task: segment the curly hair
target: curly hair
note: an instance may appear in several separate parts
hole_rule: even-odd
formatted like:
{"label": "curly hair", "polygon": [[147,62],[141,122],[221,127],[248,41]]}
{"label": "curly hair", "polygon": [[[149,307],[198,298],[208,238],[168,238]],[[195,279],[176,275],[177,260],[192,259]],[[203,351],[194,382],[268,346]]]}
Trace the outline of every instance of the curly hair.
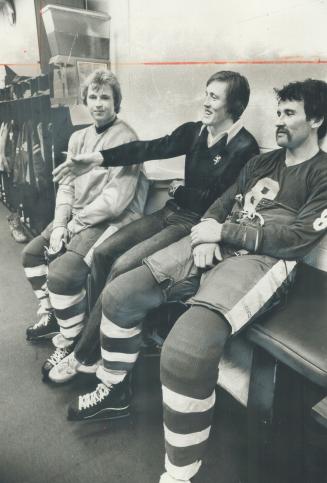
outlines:
{"label": "curly hair", "polygon": [[280,89],[274,89],[275,92],[279,101],[303,101],[304,105],[304,109],[307,120],[315,119],[319,120],[323,119],[323,122],[318,129],[318,140],[325,136],[327,129],[327,84],[325,81],[313,79],[305,79],[307,80],[291,82]]}

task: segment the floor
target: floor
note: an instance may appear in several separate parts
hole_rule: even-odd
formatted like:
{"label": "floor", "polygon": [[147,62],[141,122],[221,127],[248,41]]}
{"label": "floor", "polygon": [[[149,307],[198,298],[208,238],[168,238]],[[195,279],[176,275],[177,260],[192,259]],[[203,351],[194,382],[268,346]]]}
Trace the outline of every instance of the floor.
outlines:
{"label": "floor", "polygon": [[[25,328],[35,320],[36,305],[32,292],[24,276],[20,261],[22,247],[11,238],[6,218],[7,210],[0,202],[0,338],[2,345],[0,356],[0,483],[88,483],[92,481],[99,483],[157,483],[162,472],[164,455],[158,358],[140,358],[134,377],[134,395],[131,418],[111,422],[78,423],[66,421],[66,410],[68,402],[76,395],[92,389],[94,382],[93,376],[81,376],[70,384],[59,386],[41,383],[41,366],[51,351],[50,343],[36,344],[28,343],[25,339]],[[218,392],[215,419],[206,460],[194,483],[240,483],[243,478],[246,456],[245,436],[246,431],[244,410],[224,392]]]}

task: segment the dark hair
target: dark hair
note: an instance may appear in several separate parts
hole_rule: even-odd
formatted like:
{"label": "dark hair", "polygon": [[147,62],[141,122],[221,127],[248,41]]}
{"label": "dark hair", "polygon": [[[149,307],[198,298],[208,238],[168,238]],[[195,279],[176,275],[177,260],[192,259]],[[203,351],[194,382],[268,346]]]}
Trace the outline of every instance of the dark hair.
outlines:
{"label": "dark hair", "polygon": [[88,89],[90,85],[97,91],[101,86],[106,85],[110,85],[112,89],[113,93],[114,103],[114,109],[117,114],[119,111],[122,98],[121,90],[119,82],[117,78],[111,71],[107,70],[101,70],[99,69],[90,74],[86,79],[83,84],[81,93],[83,102],[87,106],[87,97]]}
{"label": "dark hair", "polygon": [[318,140],[325,136],[327,128],[327,83],[321,80],[309,79],[302,81],[292,82],[286,85],[281,89],[274,89],[275,92],[279,101],[284,101],[288,100],[293,101],[303,101],[305,114],[308,120],[314,119],[319,120],[323,119],[323,123],[318,129]]}
{"label": "dark hair", "polygon": [[239,119],[242,114],[247,106],[249,101],[250,93],[250,89],[249,84],[246,78],[237,72],[229,71],[219,71],[214,74],[209,78],[207,82],[207,86],[214,81],[226,82],[227,84],[226,95],[227,111],[231,116],[234,122]]}

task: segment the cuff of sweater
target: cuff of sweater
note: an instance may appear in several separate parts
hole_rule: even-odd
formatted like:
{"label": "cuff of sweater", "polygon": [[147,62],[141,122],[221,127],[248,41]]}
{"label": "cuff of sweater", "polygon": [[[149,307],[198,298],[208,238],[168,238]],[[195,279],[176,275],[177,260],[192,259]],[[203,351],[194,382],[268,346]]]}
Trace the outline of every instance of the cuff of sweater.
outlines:
{"label": "cuff of sweater", "polygon": [[222,242],[230,245],[237,248],[242,248],[247,250],[253,253],[257,252],[260,246],[262,238],[262,231],[260,228],[242,225],[243,224],[229,223],[224,223],[222,228],[221,239]]}
{"label": "cuff of sweater", "polygon": [[75,224],[79,226],[82,229],[88,228],[89,224],[83,220],[83,216],[85,219],[86,215],[82,210],[80,211],[74,215],[73,219]]}
{"label": "cuff of sweater", "polygon": [[185,186],[181,185],[174,190],[172,194],[175,201],[180,202],[178,201],[183,201],[183,194],[185,190]]}
{"label": "cuff of sweater", "polygon": [[66,219],[54,219],[52,225],[53,229],[59,227],[67,228],[68,220]]}
{"label": "cuff of sweater", "polygon": [[119,164],[117,163],[115,163],[106,150],[99,151],[99,152],[102,158],[101,163],[100,160],[100,155],[99,158],[99,162],[98,166],[107,167],[112,167],[119,166]]}

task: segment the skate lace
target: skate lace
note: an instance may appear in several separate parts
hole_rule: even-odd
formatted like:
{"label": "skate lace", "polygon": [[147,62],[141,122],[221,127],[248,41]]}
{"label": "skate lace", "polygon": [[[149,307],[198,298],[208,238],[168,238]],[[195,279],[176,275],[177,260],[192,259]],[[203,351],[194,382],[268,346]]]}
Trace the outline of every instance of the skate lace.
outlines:
{"label": "skate lace", "polygon": [[48,360],[51,364],[56,365],[60,362],[61,362],[63,358],[64,358],[68,355],[68,351],[67,348],[57,348],[54,353],[50,356]]}
{"label": "skate lace", "polygon": [[94,391],[81,396],[79,396],[79,409],[87,409],[95,405],[103,400],[109,393],[112,386],[107,387],[107,386],[101,383],[100,383]]}
{"label": "skate lace", "polygon": [[76,360],[74,354],[74,352],[73,352],[70,354],[61,361],[57,368],[59,371],[60,372],[70,373],[74,373],[75,371]]}
{"label": "skate lace", "polygon": [[51,318],[51,313],[49,312],[48,314],[44,314],[40,319],[40,320],[33,325],[33,329],[35,329],[44,326],[46,327],[49,323]]}

